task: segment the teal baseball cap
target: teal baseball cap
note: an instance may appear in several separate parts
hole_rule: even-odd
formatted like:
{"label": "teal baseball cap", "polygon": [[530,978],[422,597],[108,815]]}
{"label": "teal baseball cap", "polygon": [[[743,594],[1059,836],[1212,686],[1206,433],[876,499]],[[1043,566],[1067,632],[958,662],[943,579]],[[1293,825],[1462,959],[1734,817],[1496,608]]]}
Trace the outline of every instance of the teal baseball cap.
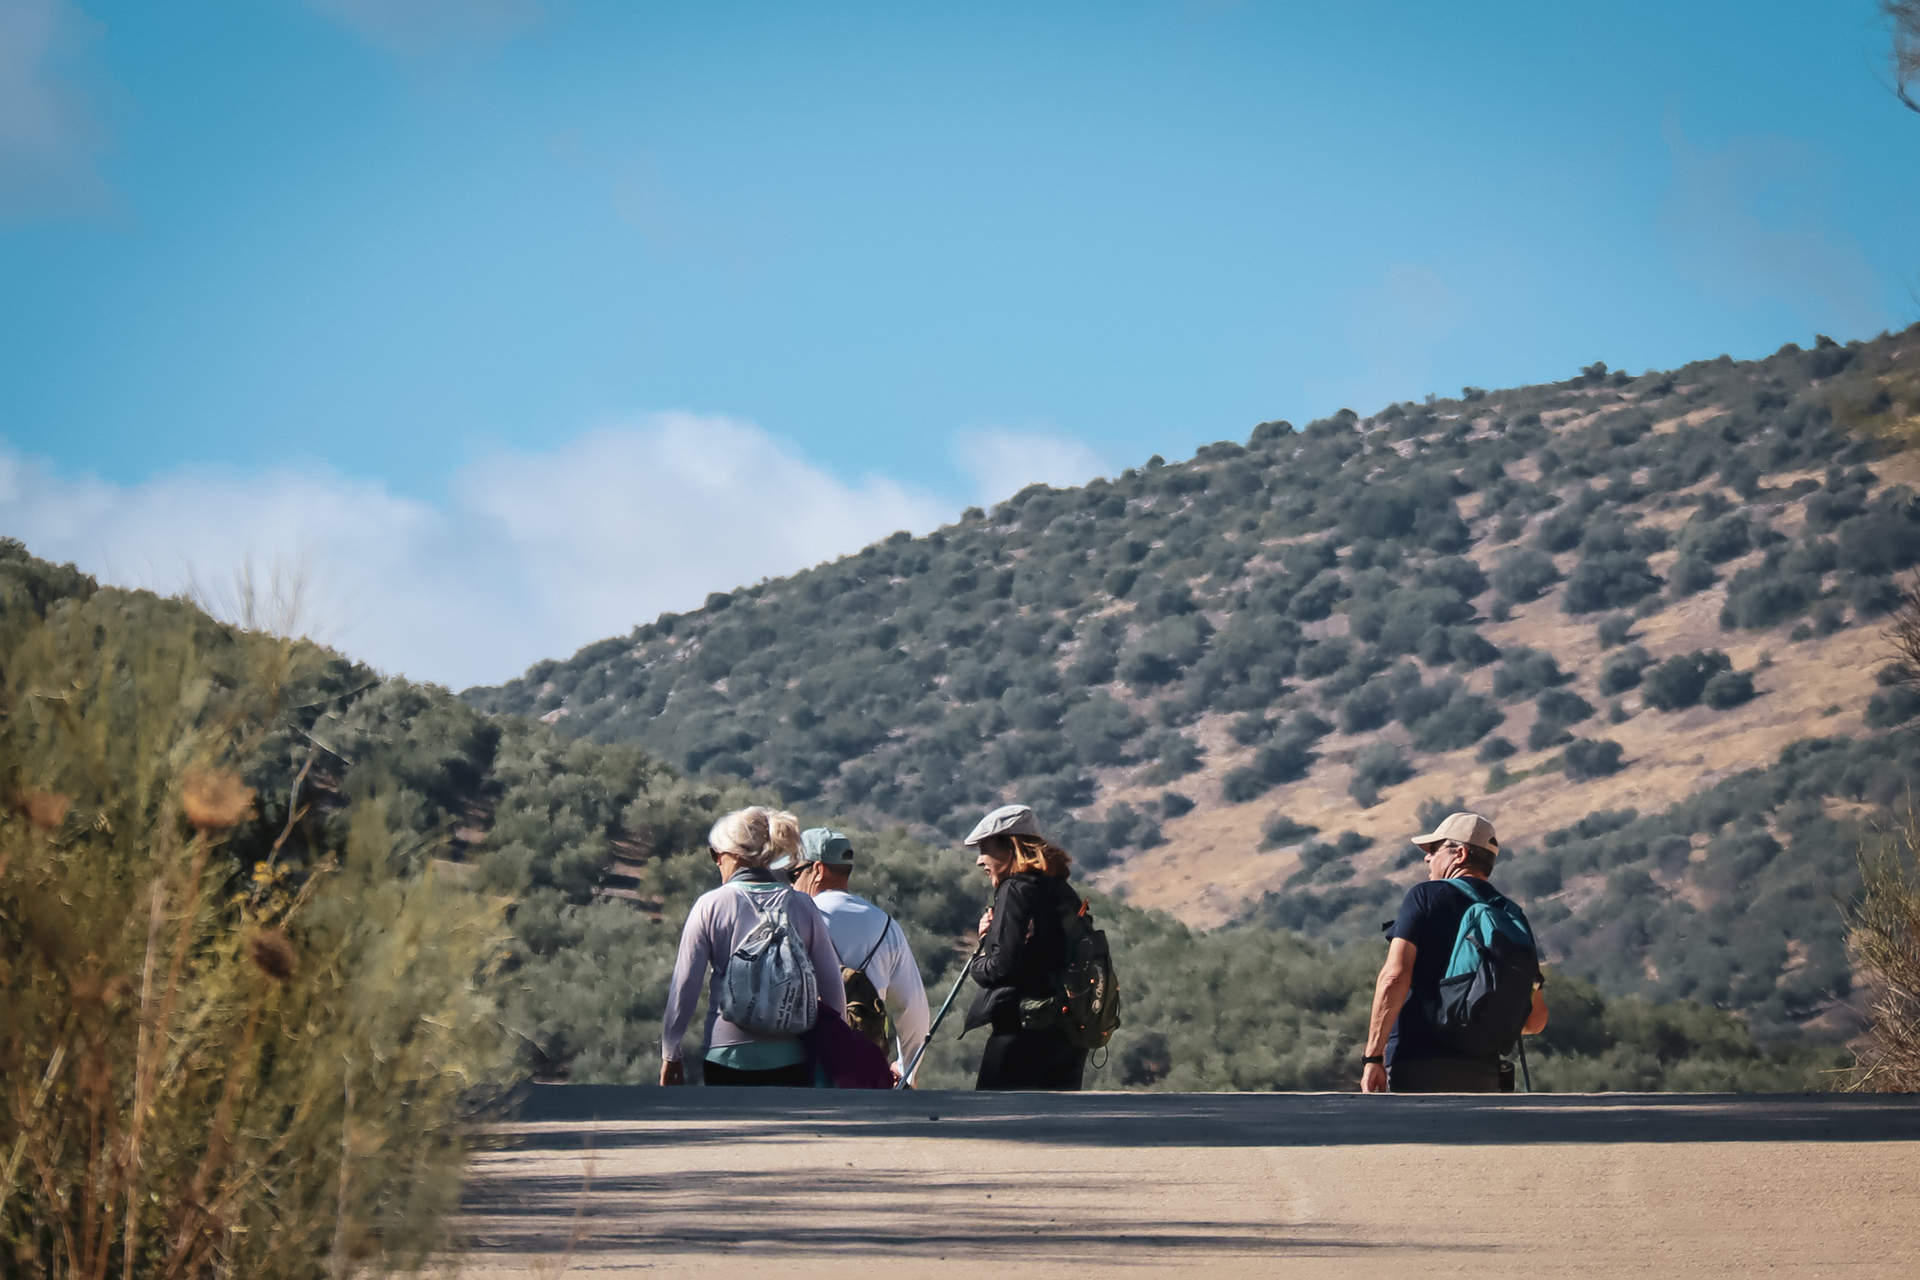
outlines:
{"label": "teal baseball cap", "polygon": [[809,828],[801,833],[801,850],[793,856],[796,863],[819,863],[830,866],[851,866],[854,861],[853,847],[848,837],[841,832],[823,827]]}

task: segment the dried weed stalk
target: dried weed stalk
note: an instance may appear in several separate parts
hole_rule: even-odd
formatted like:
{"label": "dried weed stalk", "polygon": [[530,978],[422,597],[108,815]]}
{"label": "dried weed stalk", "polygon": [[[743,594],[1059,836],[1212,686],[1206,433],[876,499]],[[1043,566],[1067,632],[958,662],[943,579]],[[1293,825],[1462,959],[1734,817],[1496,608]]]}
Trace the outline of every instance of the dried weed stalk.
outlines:
{"label": "dried weed stalk", "polygon": [[51,1280],[151,1277],[343,1277],[416,1267],[445,1249],[464,1164],[463,1098],[500,1076],[507,1061],[488,977],[504,947],[503,905],[405,867],[377,802],[353,810],[338,848],[325,845],[325,823],[268,828],[256,796],[289,794],[288,719],[310,649],[263,634],[236,634],[177,602],[104,590],[30,620],[0,618],[0,1009],[0,1274]]}

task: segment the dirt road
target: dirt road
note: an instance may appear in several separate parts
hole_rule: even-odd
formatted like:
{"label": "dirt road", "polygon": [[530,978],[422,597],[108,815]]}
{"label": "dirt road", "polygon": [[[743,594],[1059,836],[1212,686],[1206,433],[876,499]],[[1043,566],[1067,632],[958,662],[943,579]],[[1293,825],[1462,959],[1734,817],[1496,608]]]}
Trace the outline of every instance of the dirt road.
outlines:
{"label": "dirt road", "polygon": [[1116,1266],[1144,1276],[1188,1269],[1224,1275],[1351,1276],[1797,1276],[1920,1276],[1920,1098],[1591,1095],[1425,1098],[1342,1095],[830,1095],[812,1091],[568,1089],[542,1092],[504,1135],[517,1146],[478,1158],[465,1222],[475,1247],[461,1275],[477,1280],[513,1277],[742,1274],[750,1268],[788,1276],[1068,1276]]}

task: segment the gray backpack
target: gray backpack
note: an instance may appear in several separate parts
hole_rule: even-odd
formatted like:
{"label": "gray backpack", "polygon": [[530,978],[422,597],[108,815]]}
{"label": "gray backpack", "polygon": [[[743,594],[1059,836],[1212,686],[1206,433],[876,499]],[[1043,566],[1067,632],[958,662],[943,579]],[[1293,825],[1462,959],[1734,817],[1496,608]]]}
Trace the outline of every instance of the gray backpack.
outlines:
{"label": "gray backpack", "polygon": [[799,1035],[814,1027],[819,986],[810,956],[793,931],[787,912],[794,890],[782,889],[762,906],[761,896],[743,887],[739,891],[753,904],[760,917],[755,927],[729,957],[721,988],[720,1013],[726,1020],[756,1035],[786,1037]]}

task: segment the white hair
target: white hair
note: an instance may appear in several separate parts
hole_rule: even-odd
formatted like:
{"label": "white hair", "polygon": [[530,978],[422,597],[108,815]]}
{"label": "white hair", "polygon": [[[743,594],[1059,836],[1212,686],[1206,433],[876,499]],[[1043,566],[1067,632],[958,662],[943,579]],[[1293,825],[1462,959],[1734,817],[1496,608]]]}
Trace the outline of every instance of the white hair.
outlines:
{"label": "white hair", "polygon": [[755,805],[728,813],[715,822],[709,832],[709,847],[715,851],[732,855],[748,866],[763,867],[782,854],[797,853],[800,848],[800,830],[796,815]]}

